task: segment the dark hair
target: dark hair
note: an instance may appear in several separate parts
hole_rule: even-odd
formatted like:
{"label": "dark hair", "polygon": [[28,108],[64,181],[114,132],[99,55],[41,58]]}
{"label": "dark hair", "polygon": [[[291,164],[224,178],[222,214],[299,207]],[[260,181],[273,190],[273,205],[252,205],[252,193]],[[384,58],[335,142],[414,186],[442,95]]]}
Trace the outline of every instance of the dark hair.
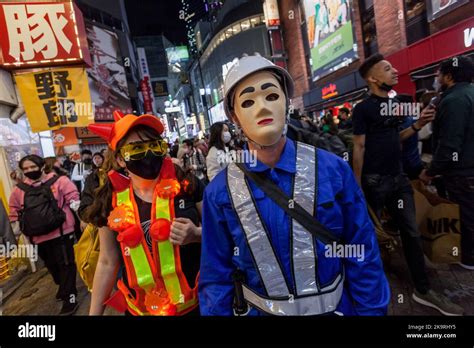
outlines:
{"label": "dark hair", "polygon": [[225,123],[223,122],[216,122],[210,127],[210,131],[209,150],[211,147],[215,147],[220,150],[225,150],[225,145],[222,139],[222,134],[224,127]]}
{"label": "dark hair", "polygon": [[98,156],[102,158],[102,160],[104,160],[104,156],[99,152],[95,152],[97,153],[94,153],[92,157]]}
{"label": "dark hair", "polygon": [[422,103],[422,107],[424,108],[428,106],[432,98],[435,97],[439,95],[438,92],[434,91],[427,90],[421,95],[420,96],[418,102]]}
{"label": "dark hair", "polygon": [[194,142],[193,139],[185,139],[184,141],[183,139],[183,144],[185,144],[189,147],[193,147],[194,146]]}
{"label": "dark hair", "polygon": [[456,83],[463,82],[472,82],[474,74],[474,65],[472,61],[469,57],[463,56],[459,56],[450,58],[442,62],[439,67],[439,71],[444,75],[451,74],[452,78]]}
{"label": "dark hair", "polygon": [[118,142],[117,146],[117,150],[118,149],[124,145],[129,135],[133,132],[137,133],[140,140],[143,141],[162,139],[161,134],[156,130],[148,126],[144,125],[138,125],[138,126],[131,128],[122,139]]}
{"label": "dark hair", "polygon": [[81,156],[88,154],[88,155],[92,155],[92,152],[90,150],[86,149],[85,149],[81,151]]}
{"label": "dark hair", "polygon": [[44,158],[45,166],[44,170],[45,174],[48,174],[54,171],[54,164],[56,163],[57,159],[56,157],[46,157],[48,158]]}
{"label": "dark hair", "polygon": [[299,120],[301,116],[300,111],[300,110],[296,108],[290,111],[293,111],[289,113],[291,119]]}
{"label": "dark hair", "polygon": [[367,58],[360,66],[358,71],[362,78],[366,79],[369,72],[372,67],[381,61],[385,59],[383,55],[377,53]]}
{"label": "dark hair", "polygon": [[175,144],[170,147],[170,156],[173,158],[177,158],[177,154],[179,149],[179,145],[177,144]]}
{"label": "dark hair", "polygon": [[19,160],[19,167],[22,171],[23,169],[23,163],[26,161],[30,161],[36,164],[40,169],[44,166],[45,166],[45,160],[41,157],[37,155],[31,154],[33,155],[28,155]]}
{"label": "dark hair", "polygon": [[190,170],[186,171],[178,165],[174,164],[177,179],[180,183],[181,188],[180,189],[182,194],[189,196],[192,196],[195,190],[197,184],[195,180],[199,180]]}
{"label": "dark hair", "polygon": [[427,88],[424,88],[416,90],[415,95],[415,99],[417,102],[421,102],[420,101],[421,96],[427,92],[428,90]]}
{"label": "dark hair", "polygon": [[[106,226],[108,217],[112,209],[113,186],[107,176],[108,175],[104,175],[104,184],[98,187],[94,192],[96,197],[97,197],[91,205],[85,209],[83,216],[83,220],[96,226],[101,227]],[[121,170],[116,161],[116,159],[119,154],[120,149],[125,143],[130,134],[133,132],[137,133],[141,141],[153,140],[162,138],[161,137],[160,133],[154,129],[144,125],[139,125],[130,129],[117,144],[115,152],[111,148],[107,152],[107,157],[103,165],[103,173],[107,173],[112,169],[119,171]]]}
{"label": "dark hair", "polygon": [[350,114],[350,110],[348,108],[344,107],[343,107],[339,109],[339,112],[343,112],[347,114],[348,115]]}

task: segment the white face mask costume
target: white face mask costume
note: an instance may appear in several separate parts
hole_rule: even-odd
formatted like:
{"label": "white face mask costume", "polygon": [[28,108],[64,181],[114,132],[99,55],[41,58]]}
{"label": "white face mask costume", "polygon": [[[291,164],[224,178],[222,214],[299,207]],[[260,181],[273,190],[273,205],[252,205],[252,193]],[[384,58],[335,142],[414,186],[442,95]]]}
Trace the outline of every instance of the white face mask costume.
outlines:
{"label": "white face mask costume", "polygon": [[277,143],[284,133],[286,121],[286,96],[277,78],[269,71],[261,71],[249,76],[240,82],[235,88],[234,101],[234,116],[235,120],[241,127],[246,136],[255,143],[261,146],[271,146]]}
{"label": "white face mask costume", "polygon": [[248,140],[261,148],[273,146],[286,134],[289,99],[293,95],[294,86],[292,78],[287,71],[259,55],[249,56],[245,55],[236,62],[229,71],[224,82],[224,107],[227,117],[241,128]]}

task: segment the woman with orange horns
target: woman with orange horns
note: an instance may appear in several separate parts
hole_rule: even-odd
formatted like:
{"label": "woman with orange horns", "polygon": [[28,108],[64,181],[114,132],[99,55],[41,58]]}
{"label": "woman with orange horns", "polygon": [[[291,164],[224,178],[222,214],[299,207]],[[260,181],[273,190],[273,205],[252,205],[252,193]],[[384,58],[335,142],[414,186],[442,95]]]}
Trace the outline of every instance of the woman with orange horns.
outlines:
{"label": "woman with orange horns", "polygon": [[[96,190],[96,200],[85,212],[88,222],[99,226],[100,252],[93,283],[90,315],[102,315],[107,304],[119,311],[134,315],[156,315],[167,316],[199,313],[197,295],[197,281],[199,270],[201,233],[200,222],[203,185],[196,177],[186,178],[180,168],[172,164],[171,158],[167,156],[167,144],[161,137],[164,127],[157,117],[150,115],[124,115],[116,111],[114,115],[115,124],[90,124],[89,129],[106,140],[121,170],[109,172],[105,184]],[[113,293],[115,283],[117,287]]]}

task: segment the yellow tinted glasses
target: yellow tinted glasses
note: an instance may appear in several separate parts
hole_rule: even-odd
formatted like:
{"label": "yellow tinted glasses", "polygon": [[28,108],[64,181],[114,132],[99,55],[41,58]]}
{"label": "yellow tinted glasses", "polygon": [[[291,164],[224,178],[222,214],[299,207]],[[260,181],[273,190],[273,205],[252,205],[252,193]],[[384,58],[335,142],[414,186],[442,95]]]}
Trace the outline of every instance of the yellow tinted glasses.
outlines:
{"label": "yellow tinted glasses", "polygon": [[156,140],[136,143],[128,144],[124,146],[120,149],[120,153],[125,161],[134,160],[138,160],[143,159],[146,155],[148,151],[151,151],[154,155],[159,156],[165,156],[167,152],[168,146],[167,144],[163,139]]}

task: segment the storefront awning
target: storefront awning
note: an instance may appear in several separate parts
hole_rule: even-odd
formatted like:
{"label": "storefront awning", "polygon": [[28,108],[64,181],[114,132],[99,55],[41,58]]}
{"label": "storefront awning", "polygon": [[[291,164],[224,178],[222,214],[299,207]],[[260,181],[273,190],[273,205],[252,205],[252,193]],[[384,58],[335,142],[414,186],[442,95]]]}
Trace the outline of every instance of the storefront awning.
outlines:
{"label": "storefront awning", "polygon": [[360,76],[358,72],[352,72],[332,82],[327,83],[327,84],[313,89],[304,95],[304,106],[306,111],[314,111],[322,109],[329,106],[348,101],[353,100],[358,98],[358,95],[362,95],[368,90],[365,81]]}

